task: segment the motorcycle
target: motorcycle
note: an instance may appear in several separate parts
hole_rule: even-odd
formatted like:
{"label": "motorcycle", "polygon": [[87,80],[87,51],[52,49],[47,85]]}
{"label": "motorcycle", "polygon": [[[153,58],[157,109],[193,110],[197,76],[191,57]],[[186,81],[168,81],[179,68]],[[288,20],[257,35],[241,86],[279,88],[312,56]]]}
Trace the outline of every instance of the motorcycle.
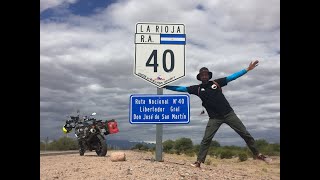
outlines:
{"label": "motorcycle", "polygon": [[65,124],[63,127],[63,133],[70,133],[74,128],[75,132],[75,135],[77,138],[79,149],[80,156],[83,156],[87,149],[90,151],[95,150],[98,156],[106,156],[107,152],[107,145],[105,135],[111,134],[119,132],[117,126],[117,122],[113,119],[104,121],[91,117],[96,115],[96,113],[92,113],[89,117],[86,116],[81,119],[79,115],[75,116],[70,116],[70,119],[67,119]]}

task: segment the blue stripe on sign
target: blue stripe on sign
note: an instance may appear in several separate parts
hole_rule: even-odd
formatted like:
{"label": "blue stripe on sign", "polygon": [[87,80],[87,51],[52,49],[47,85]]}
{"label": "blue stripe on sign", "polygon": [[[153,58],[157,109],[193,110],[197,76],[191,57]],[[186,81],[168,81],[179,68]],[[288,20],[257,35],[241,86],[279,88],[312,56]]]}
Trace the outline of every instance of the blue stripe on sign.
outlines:
{"label": "blue stripe on sign", "polygon": [[179,38],[185,38],[186,36],[186,34],[160,34],[160,38],[163,37]]}
{"label": "blue stripe on sign", "polygon": [[160,41],[160,44],[181,44],[185,45],[187,43],[184,41]]}

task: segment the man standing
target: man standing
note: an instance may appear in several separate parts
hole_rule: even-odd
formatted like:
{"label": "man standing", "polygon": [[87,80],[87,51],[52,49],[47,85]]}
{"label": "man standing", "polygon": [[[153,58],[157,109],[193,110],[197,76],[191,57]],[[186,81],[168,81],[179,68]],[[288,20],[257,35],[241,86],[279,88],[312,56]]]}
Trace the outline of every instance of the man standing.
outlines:
{"label": "man standing", "polygon": [[236,79],[245,74],[249,71],[253,69],[257,66],[259,61],[257,60],[252,63],[252,61],[247,68],[237,72],[227,77],[219,78],[212,81],[208,81],[212,78],[212,73],[206,67],[202,67],[199,71],[199,74],[195,77],[203,83],[198,85],[188,86],[165,86],[164,88],[175,91],[183,92],[187,92],[191,94],[197,95],[202,101],[202,105],[206,110],[210,118],[207,124],[203,138],[200,145],[200,149],[198,154],[197,161],[191,165],[195,167],[200,167],[200,164],[205,162],[206,157],[212,140],[215,134],[219,128],[223,123],[227,124],[233,129],[242,137],[253,154],[255,159],[263,160],[270,163],[271,159],[261,154],[258,150],[255,145],[255,141],[241,121],[237,116],[222,92],[221,87],[226,86],[228,82],[230,82]]}

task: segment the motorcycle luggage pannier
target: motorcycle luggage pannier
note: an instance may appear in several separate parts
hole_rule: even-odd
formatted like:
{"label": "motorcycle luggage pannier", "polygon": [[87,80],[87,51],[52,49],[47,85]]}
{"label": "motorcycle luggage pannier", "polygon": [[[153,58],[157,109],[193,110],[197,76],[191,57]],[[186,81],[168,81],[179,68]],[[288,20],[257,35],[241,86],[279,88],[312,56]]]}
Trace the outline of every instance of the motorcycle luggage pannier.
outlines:
{"label": "motorcycle luggage pannier", "polygon": [[106,127],[107,125],[106,129],[110,134],[114,134],[119,132],[118,125],[117,127],[117,122],[113,119],[111,120],[106,120]]}

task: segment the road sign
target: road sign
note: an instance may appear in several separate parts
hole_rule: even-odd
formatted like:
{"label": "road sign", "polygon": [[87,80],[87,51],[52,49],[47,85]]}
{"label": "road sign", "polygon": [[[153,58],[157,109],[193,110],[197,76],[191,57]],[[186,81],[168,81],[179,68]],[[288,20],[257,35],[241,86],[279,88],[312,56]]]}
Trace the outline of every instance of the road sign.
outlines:
{"label": "road sign", "polygon": [[132,124],[188,124],[190,121],[190,99],[188,93],[183,95],[131,95],[130,98],[130,112],[129,110],[130,122]]}
{"label": "road sign", "polygon": [[135,46],[135,50],[134,73],[137,76],[151,83],[159,88],[161,88],[168,84],[173,82],[185,76],[185,51],[186,39],[185,28],[184,24],[170,24],[148,23],[136,23]]}

